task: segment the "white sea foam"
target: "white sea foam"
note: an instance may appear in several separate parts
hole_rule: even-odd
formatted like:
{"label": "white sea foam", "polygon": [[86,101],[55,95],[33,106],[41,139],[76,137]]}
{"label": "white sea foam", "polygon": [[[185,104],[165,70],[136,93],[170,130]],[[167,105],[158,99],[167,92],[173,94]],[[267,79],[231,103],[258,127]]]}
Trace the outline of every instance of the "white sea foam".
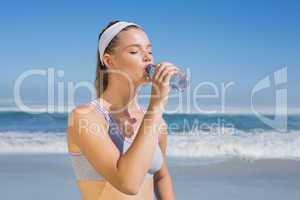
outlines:
{"label": "white sea foam", "polygon": [[4,132],[0,134],[0,153],[56,153],[66,153],[67,151],[66,137],[65,133],[44,133],[36,132],[32,133],[10,132]]}
{"label": "white sea foam", "polygon": [[180,157],[216,158],[229,157],[236,157],[254,159],[272,158],[293,159],[300,159],[300,132],[280,133],[268,131],[268,132],[254,134],[238,131],[238,134],[234,135],[217,135],[203,134],[195,136],[195,134],[191,134],[191,136],[187,136],[175,135],[168,137],[168,146],[167,153],[169,156]]}
{"label": "white sea foam", "polygon": [[[225,135],[203,134],[192,133],[189,135],[185,134],[171,135],[168,136],[168,140],[167,155],[174,157],[209,158],[218,158],[236,157],[250,159],[277,158],[288,159],[300,159],[300,132],[296,131],[284,134],[282,133],[272,132],[256,133],[256,134],[239,131],[237,135]],[[67,151],[66,137],[65,133],[44,133],[36,132],[32,133],[10,132],[2,132],[0,135],[0,153],[66,153]]]}

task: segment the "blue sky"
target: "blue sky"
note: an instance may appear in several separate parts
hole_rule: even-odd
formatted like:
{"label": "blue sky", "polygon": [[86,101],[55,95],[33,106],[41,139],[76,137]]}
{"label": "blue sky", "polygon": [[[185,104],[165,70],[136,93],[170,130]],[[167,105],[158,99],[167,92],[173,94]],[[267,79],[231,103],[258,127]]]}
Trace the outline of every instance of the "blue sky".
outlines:
{"label": "blue sky", "polygon": [[[118,19],[135,22],[144,27],[153,44],[153,51],[156,61],[166,60],[184,68],[189,68],[192,73],[191,81],[192,87],[203,81],[210,81],[219,86],[222,82],[232,81],[235,83],[228,94],[228,101],[229,106],[245,107],[249,106],[249,97],[251,89],[262,78],[280,69],[286,65],[288,69],[288,102],[290,107],[300,107],[300,96],[298,88],[300,84],[300,55],[300,5],[299,1],[278,1],[274,0],[256,1],[152,1],[57,1],[7,1],[1,3],[0,14],[0,56],[0,67],[2,71],[0,96],[2,104],[13,101],[13,92],[14,82],[20,74],[27,70],[34,69],[45,69],[49,67],[64,71],[64,76],[59,81],[93,81],[95,69],[95,58],[98,33],[109,21]],[[22,88],[22,94],[25,100],[32,101],[46,101],[46,86],[45,79],[38,78],[26,82]],[[261,106],[268,106],[273,103],[274,92],[270,89],[257,100]],[[80,91],[76,98],[84,101],[88,95],[85,91]],[[215,104],[217,101],[205,100],[206,104]]]}

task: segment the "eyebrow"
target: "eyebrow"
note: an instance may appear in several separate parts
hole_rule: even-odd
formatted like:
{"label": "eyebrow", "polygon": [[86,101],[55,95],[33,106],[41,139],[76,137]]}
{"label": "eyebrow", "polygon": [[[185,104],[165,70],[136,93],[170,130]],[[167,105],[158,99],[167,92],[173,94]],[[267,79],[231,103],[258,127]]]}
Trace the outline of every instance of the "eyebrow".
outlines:
{"label": "eyebrow", "polygon": [[[127,46],[124,48],[132,47],[130,46],[135,46],[140,47],[142,45],[138,44],[132,44]],[[148,44],[147,47],[152,47],[152,44]]]}

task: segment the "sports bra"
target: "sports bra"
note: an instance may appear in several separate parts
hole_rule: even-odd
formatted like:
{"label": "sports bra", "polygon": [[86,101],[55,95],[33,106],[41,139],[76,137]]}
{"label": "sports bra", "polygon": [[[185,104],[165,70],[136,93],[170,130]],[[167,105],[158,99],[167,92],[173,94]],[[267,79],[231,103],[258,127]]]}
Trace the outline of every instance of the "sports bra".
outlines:
{"label": "sports bra", "polygon": [[[103,115],[109,126],[108,132],[110,137],[112,141],[118,149],[121,154],[124,154],[129,148],[134,140],[126,139],[121,133],[117,123],[113,119],[108,111],[95,99],[90,104],[94,105],[98,113]],[[95,169],[87,159],[81,152],[69,152],[69,156],[71,160],[72,166],[74,170],[75,174],[77,180],[104,180],[104,177],[99,173]],[[161,150],[159,146],[158,142],[157,142],[150,167],[148,171],[145,175],[145,178],[149,178],[153,177],[153,174],[158,171],[161,167],[163,162],[163,158]]]}

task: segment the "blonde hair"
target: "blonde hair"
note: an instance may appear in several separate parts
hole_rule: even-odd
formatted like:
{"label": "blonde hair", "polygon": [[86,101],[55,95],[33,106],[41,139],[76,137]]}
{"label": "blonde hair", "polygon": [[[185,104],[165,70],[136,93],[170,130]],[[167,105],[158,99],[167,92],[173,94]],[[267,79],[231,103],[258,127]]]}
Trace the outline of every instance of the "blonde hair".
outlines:
{"label": "blonde hair", "polygon": [[[106,73],[107,68],[104,63],[102,65],[100,58],[99,48],[97,47],[97,55],[96,61],[97,59],[96,66],[96,71],[95,86],[97,97],[98,98],[101,96],[107,87],[108,83],[108,73]],[[112,54],[114,49],[117,46],[118,36],[117,34],[111,41],[106,48],[104,52],[105,53]],[[120,21],[121,20],[117,20],[109,23],[101,32],[98,39],[98,43],[99,43],[100,38],[104,31],[111,26],[116,23]],[[141,28],[134,25],[130,25],[122,30],[121,32],[124,31],[128,30],[132,28],[136,28],[141,29]]]}

